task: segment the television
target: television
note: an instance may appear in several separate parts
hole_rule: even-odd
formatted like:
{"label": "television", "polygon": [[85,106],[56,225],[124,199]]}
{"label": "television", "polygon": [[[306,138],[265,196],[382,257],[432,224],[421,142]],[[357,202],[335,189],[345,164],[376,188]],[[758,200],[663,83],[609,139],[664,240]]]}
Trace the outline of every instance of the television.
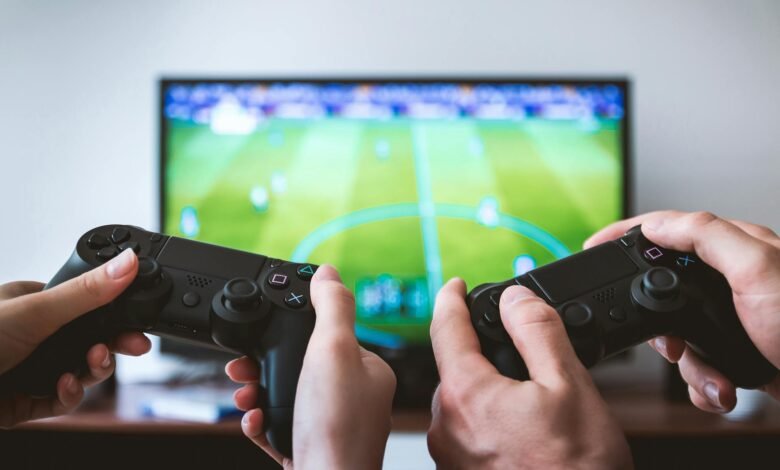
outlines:
{"label": "television", "polygon": [[[584,240],[598,229],[629,213],[629,84],[626,79],[456,78],[388,78],[161,79],[160,86],[160,228],[161,232],[298,262],[334,265],[356,298],[356,335],[363,345],[380,353],[397,371],[401,401],[428,403],[436,378],[429,340],[429,326],[436,292],[449,277],[462,277],[470,288],[485,282],[507,279],[580,250]],[[163,340],[163,352],[183,347]]]}

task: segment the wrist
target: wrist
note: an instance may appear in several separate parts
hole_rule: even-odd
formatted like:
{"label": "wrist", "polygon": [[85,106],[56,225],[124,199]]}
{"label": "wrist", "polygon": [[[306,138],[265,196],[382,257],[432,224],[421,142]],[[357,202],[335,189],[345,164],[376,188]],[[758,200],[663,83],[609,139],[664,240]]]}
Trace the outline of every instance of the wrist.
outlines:
{"label": "wrist", "polygon": [[382,467],[387,436],[375,439],[371,442],[366,442],[365,436],[358,436],[351,433],[347,435],[335,435],[316,444],[295,446],[293,459],[296,470],[307,469],[334,468],[348,470],[381,469]]}
{"label": "wrist", "polygon": [[346,470],[381,469],[384,456],[384,445],[379,452],[368,452],[357,448],[346,450],[327,449],[295,451],[293,459],[296,470],[306,469],[335,468]]}

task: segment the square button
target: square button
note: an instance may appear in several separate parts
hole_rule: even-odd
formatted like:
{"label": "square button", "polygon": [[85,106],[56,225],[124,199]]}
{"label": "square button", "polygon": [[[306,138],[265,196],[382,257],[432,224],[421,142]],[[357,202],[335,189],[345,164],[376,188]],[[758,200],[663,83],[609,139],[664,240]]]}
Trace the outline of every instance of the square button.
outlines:
{"label": "square button", "polygon": [[651,260],[655,260],[663,256],[663,252],[657,247],[653,247],[649,249],[647,249],[644,253],[645,257]]}
{"label": "square button", "polygon": [[280,273],[273,273],[268,279],[268,284],[273,287],[281,289],[289,285],[289,279],[287,275]]}

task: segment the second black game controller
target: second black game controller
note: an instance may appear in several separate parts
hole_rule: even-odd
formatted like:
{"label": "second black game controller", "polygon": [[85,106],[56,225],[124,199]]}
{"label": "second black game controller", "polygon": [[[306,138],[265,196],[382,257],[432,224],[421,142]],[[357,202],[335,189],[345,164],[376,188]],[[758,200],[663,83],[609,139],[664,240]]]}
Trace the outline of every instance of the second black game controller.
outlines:
{"label": "second black game controller", "polygon": [[87,374],[86,353],[93,344],[108,342],[122,332],[137,331],[173,338],[254,358],[262,364],[260,383],[265,392],[261,404],[269,441],[279,452],[292,456],[292,424],[295,393],[304,356],[316,319],[309,297],[309,282],[318,266],[308,264],[296,264],[255,254],[145,231],[134,226],[108,225],[90,230],[79,239],[72,256],[45,287],[50,288],[99,266],[126,249],[133,249],[138,257],[138,274],[132,285],[114,301],[67,324],[44,342],[24,361],[0,377],[0,395],[22,393],[36,397],[56,396],[56,384],[62,373],[71,372],[80,375]]}
{"label": "second black game controller", "polygon": [[479,285],[469,293],[467,299],[473,325],[477,331],[483,353],[503,375],[520,380],[528,379],[528,371],[502,324],[498,309],[500,296],[508,286],[519,284],[532,290],[559,313],[579,359],[588,368],[601,360],[657,336],[672,335],[681,337],[707,362],[720,371],[739,388],[756,388],[766,384],[777,376],[778,370],[754,346],[738,319],[729,284],[720,273],[692,254],[671,250],[655,245],[644,237],[638,225],[618,239],[596,246],[504,282]]}

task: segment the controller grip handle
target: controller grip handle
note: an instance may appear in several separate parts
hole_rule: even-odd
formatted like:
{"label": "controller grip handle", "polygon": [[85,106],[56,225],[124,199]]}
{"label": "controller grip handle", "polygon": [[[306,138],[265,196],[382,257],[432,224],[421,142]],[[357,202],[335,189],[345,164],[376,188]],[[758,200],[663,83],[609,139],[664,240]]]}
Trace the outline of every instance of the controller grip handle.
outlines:
{"label": "controller grip handle", "polygon": [[265,387],[267,394],[262,404],[264,415],[264,424],[269,442],[274,448],[285,456],[292,457],[293,423],[293,415],[296,391],[299,377],[309,340],[314,328],[315,316],[313,312],[283,312],[276,320],[266,336],[275,339],[266,351],[261,376],[261,385]]}
{"label": "controller grip handle", "polygon": [[684,337],[688,345],[707,363],[720,372],[739,388],[756,389],[774,380],[778,373],[778,369],[768,360],[764,357],[751,340],[738,319],[736,312],[732,311],[725,315],[719,315],[717,326],[714,322],[702,322],[696,327],[690,326]]}
{"label": "controller grip handle", "polygon": [[101,317],[106,317],[102,307],[79,318],[64,326],[40,344],[28,357],[0,377],[0,395],[23,394],[36,398],[49,398],[57,395],[57,382],[63,374],[69,372],[79,377],[89,373],[89,367],[86,360],[87,353],[92,346],[108,340],[107,335],[101,333],[106,330],[101,324]]}
{"label": "controller grip handle", "polygon": [[[86,360],[86,354],[92,346],[107,340],[104,325],[106,312],[102,308],[88,313],[65,325],[41,343],[28,357],[8,371],[0,375],[0,396],[19,393],[38,398],[54,397],[57,393],[56,386],[61,375],[68,372],[74,373],[77,377],[90,372]],[[91,270],[93,267],[82,260],[75,249],[70,258],[43,289],[48,289]]]}
{"label": "controller grip handle", "polygon": [[481,349],[483,354],[496,369],[502,375],[515,380],[525,381],[529,379],[529,373],[522,358],[512,343],[500,343],[484,337],[480,336]]}

